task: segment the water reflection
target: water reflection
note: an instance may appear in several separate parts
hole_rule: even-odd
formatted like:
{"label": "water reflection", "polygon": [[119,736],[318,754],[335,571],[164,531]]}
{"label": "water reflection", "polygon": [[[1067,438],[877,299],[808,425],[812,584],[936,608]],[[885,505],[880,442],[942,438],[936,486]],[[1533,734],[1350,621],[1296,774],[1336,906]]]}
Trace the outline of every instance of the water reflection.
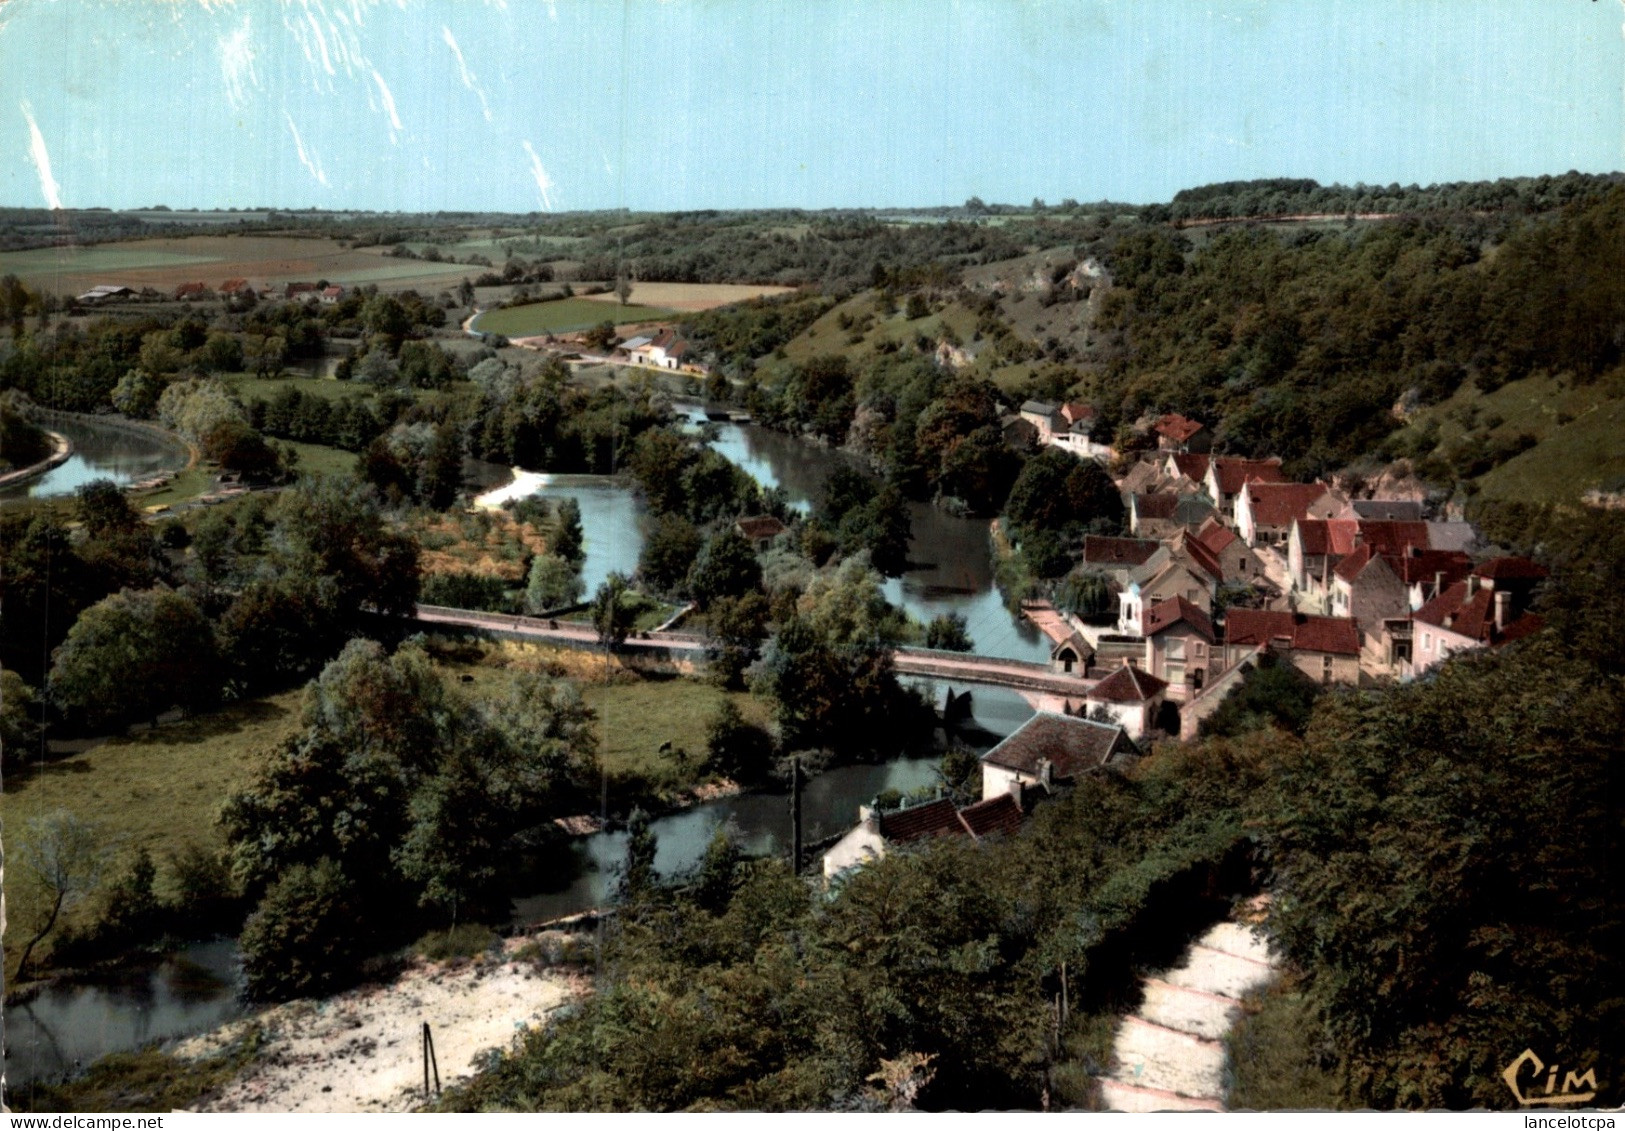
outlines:
{"label": "water reflection", "polygon": [[107,982],[48,987],[30,1002],[6,1008],[6,1077],[12,1088],[36,1080],[55,1080],[109,1053],[139,1048],[151,1042],[207,1030],[242,1014],[240,971],[234,942],[222,940],[192,945],[149,968],[126,972]]}
{"label": "water reflection", "polygon": [[110,479],[121,485],[184,466],[188,458],[186,448],[176,442],[91,421],[58,419],[46,424],[50,429],[66,436],[73,442],[74,451],[67,461],[37,478],[0,489],[0,501],[34,498],[40,499],[71,495],[82,485],[97,479]]}

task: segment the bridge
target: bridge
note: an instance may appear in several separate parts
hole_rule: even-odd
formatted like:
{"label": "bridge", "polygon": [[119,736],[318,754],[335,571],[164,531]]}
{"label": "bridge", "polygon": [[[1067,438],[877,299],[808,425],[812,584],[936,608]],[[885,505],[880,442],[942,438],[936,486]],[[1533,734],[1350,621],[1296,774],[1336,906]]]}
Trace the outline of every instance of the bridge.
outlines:
{"label": "bridge", "polygon": [[[1059,710],[1066,704],[1076,706],[1097,681],[1053,671],[1047,664],[931,649],[904,647],[893,651],[897,673],[954,684],[1001,687],[1019,692],[1037,710]],[[487,631],[516,638],[579,648],[600,648],[597,632],[590,623],[468,610],[419,604],[415,619],[425,624]],[[631,633],[623,644],[623,651],[695,660],[709,644],[708,638],[696,633],[669,630]]]}

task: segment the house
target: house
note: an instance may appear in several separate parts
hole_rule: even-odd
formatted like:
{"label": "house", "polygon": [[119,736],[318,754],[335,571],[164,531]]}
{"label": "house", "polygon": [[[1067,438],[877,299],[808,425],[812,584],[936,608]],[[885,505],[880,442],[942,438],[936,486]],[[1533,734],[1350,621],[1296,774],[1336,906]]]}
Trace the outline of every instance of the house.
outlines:
{"label": "house", "polygon": [[1038,433],[1040,443],[1047,444],[1058,430],[1064,431],[1067,426],[1060,416],[1057,406],[1052,402],[1029,400],[1020,405],[1019,415],[1034,426]]}
{"label": "house", "polygon": [[1019,800],[1009,792],[1005,792],[957,810],[951,800],[941,799],[883,813],[870,806],[859,807],[859,823],[837,842],[824,856],[823,870],[827,881],[840,873],[884,856],[889,848],[946,836],[968,836],[975,842],[997,835],[1010,835],[1018,832],[1025,815]]}
{"label": "house", "polygon": [[1235,505],[1235,526],[1242,538],[1251,546],[1268,545],[1286,546],[1294,519],[1339,517],[1348,505],[1342,496],[1320,481],[1312,484],[1272,483],[1250,480],[1243,484]]}
{"label": "house", "polygon": [[1198,526],[1192,536],[1193,541],[1201,544],[1219,566],[1221,581],[1227,583],[1250,583],[1264,574],[1262,564],[1254,553],[1240,537],[1217,518],[1211,517]]}
{"label": "house", "polygon": [[1284,659],[1311,679],[1321,683],[1357,683],[1360,675],[1360,634],[1355,620],[1282,611],[1230,608],[1226,614],[1224,650],[1227,669],[1262,645]]}
{"label": "house", "polygon": [[1472,572],[1472,562],[1467,554],[1454,551],[1412,549],[1409,553],[1390,562],[1408,590],[1408,607],[1413,611],[1440,594],[1451,585],[1463,580]]}
{"label": "house", "polygon": [[1545,569],[1524,558],[1500,557],[1483,563],[1468,576],[1425,604],[1412,615],[1412,654],[1408,664],[1401,667],[1401,675],[1419,675],[1457,652],[1482,647],[1496,647],[1537,633],[1544,623],[1542,618],[1527,611],[1534,587],[1547,575]]}
{"label": "house", "polygon": [[1170,537],[1184,526],[1198,526],[1215,512],[1204,496],[1161,491],[1130,496],[1129,506],[1130,532],[1139,537],[1156,538]]}
{"label": "house", "polygon": [[88,304],[99,304],[119,300],[129,299],[134,296],[134,292],[128,287],[120,285],[104,285],[93,286],[87,293],[78,296],[77,302]]}
{"label": "house", "polygon": [[1205,490],[1205,484],[1210,464],[1210,456],[1202,453],[1168,452],[1160,462],[1161,470],[1166,477],[1181,485],[1187,483],[1194,485],[1180,493]]}
{"label": "house", "polygon": [[616,352],[624,353],[635,363],[642,363],[647,364],[649,360],[649,348],[653,340],[651,335],[640,335],[626,340],[616,347]]}
{"label": "house", "polygon": [[194,301],[206,298],[209,292],[207,286],[201,282],[190,282],[179,285],[172,295],[176,301]]}
{"label": "house", "polygon": [[1350,505],[1355,518],[1362,519],[1420,522],[1425,518],[1423,503],[1418,501],[1406,500],[1372,500],[1353,500]]}
{"label": "house", "polygon": [[1073,631],[1064,639],[1054,642],[1050,651],[1051,667],[1056,673],[1082,675],[1087,671],[1090,662],[1095,654],[1095,650],[1079,632]]}
{"label": "house", "polygon": [[752,516],[738,519],[734,525],[736,531],[749,541],[756,552],[761,553],[771,549],[774,540],[788,529],[778,518],[771,516]]}
{"label": "house", "polygon": [[1084,773],[1139,755],[1139,749],[1121,726],[1042,710],[981,757],[984,801],[1003,796],[1021,797],[1030,788],[1050,792],[1073,783]]}
{"label": "house", "polygon": [[1293,591],[1310,594],[1323,602],[1330,583],[1330,572],[1337,562],[1355,549],[1357,524],[1353,519],[1325,519],[1295,518],[1290,528],[1287,541],[1288,571]]}
{"label": "house", "polygon": [[1163,451],[1188,452],[1208,452],[1211,448],[1211,435],[1201,423],[1176,413],[1169,413],[1157,418],[1152,427],[1158,438],[1158,450]]}
{"label": "house", "polygon": [[647,347],[648,362],[660,368],[675,370],[680,368],[689,351],[688,343],[679,336],[676,331],[670,328],[664,328],[655,335]]}
{"label": "house", "polygon": [[1145,608],[1140,628],[1141,634],[1146,640],[1145,669],[1167,683],[1170,698],[1183,699],[1200,691],[1221,668],[1221,655],[1217,654],[1215,634],[1209,614],[1182,596],[1175,596]]}
{"label": "house", "polygon": [[1038,429],[1028,420],[1017,414],[1010,414],[1000,417],[1000,425],[1004,441],[1007,446],[1019,452],[1029,452],[1040,445]]}
{"label": "house", "polygon": [[1149,493],[1160,489],[1169,482],[1160,460],[1146,458],[1142,458],[1134,463],[1117,483],[1118,488],[1126,507],[1130,498],[1137,493]]}
{"label": "house", "polygon": [[1382,623],[1388,618],[1401,617],[1410,611],[1408,587],[1391,566],[1388,557],[1379,554],[1371,543],[1362,543],[1350,554],[1341,559],[1332,571],[1329,595],[1329,610],[1332,617],[1351,618],[1365,627],[1366,645],[1375,652],[1379,649]]}
{"label": "house", "polygon": [[1126,574],[1147,561],[1162,548],[1158,540],[1116,537],[1088,534],[1083,539],[1082,564],[1101,572]]}
{"label": "house", "polygon": [[1096,442],[1093,436],[1097,419],[1096,409],[1085,402],[1074,401],[1061,404],[1054,419],[1054,425],[1049,443],[1082,457],[1105,461],[1112,457],[1112,448],[1107,444]]}
{"label": "house", "polygon": [[346,292],[344,287],[337,285],[329,285],[320,291],[319,300],[323,305],[335,305],[344,299]]}
{"label": "house", "polygon": [[1172,548],[1163,547],[1141,566],[1130,572],[1123,581],[1119,597],[1118,633],[1125,635],[1140,634],[1147,610],[1157,604],[1176,597],[1199,609],[1205,615],[1211,611],[1216,581],[1186,556],[1176,554]]}
{"label": "house", "polygon": [[320,291],[314,283],[294,282],[286,285],[283,292],[283,298],[292,301],[296,300],[307,303],[314,303],[319,301]]}
{"label": "house", "polygon": [[1236,499],[1245,483],[1252,481],[1271,483],[1287,483],[1279,458],[1256,460],[1220,456],[1211,458],[1204,479],[1207,494],[1227,522],[1233,518]]}
{"label": "house", "polygon": [[1123,665],[1102,679],[1087,693],[1085,701],[1091,715],[1102,712],[1110,716],[1130,738],[1138,740],[1156,726],[1159,712],[1165,700],[1166,682],[1132,665]]}
{"label": "house", "polygon": [[245,278],[231,278],[223,281],[217,291],[220,295],[229,297],[247,293],[254,293],[254,290]]}

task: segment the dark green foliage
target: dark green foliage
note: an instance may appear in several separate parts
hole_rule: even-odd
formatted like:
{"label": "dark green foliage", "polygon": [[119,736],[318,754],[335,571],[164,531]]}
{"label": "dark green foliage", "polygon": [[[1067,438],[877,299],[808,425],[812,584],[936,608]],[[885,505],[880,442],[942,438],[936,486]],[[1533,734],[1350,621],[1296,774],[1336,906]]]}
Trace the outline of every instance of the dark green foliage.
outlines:
{"label": "dark green foliage", "polygon": [[1228,695],[1216,711],[1201,722],[1200,734],[1233,737],[1264,727],[1276,727],[1301,736],[1308,724],[1321,687],[1295,667],[1264,653],[1256,661],[1256,665]]}
{"label": "dark green foliage", "polygon": [[1274,868],[1271,928],[1289,958],[1307,969],[1327,1034],[1347,1064],[1354,1099],[1381,1108],[1513,1106],[1499,1071],[1522,1048],[1550,1049],[1549,1060],[1603,1066],[1622,1024],[1620,969],[1611,959],[1625,943],[1625,904],[1615,859],[1621,827],[1620,799],[1601,784],[1617,778],[1625,737],[1620,687],[1551,639],[1497,653],[1454,658],[1434,678],[1378,697],[1328,696],[1316,712],[1300,756],[1283,762],[1259,805]]}
{"label": "dark green foliage", "polygon": [[838,468],[826,481],[819,517],[824,525],[834,528],[837,547],[846,555],[867,550],[872,566],[884,576],[899,577],[907,568],[912,529],[912,519],[902,492],[890,483],[878,484],[853,468]]}
{"label": "dark green foliage", "polygon": [[799,294],[754,300],[692,315],[683,324],[683,332],[699,350],[712,354],[721,365],[743,370],[756,359],[770,354],[801,333],[829,309],[834,300],[818,295]]}
{"label": "dark green foliage", "polygon": [[709,538],[695,561],[688,579],[688,589],[691,596],[702,609],[707,609],[719,599],[742,596],[761,587],[762,579],[761,568],[749,541],[735,529],[730,527]]}
{"label": "dark green foliage", "polygon": [[646,586],[659,593],[675,593],[681,588],[701,549],[704,540],[697,528],[680,514],[667,513],[659,516],[645,541],[639,560],[638,575]]}
{"label": "dark green foliage", "polygon": [[580,505],[576,499],[568,497],[557,502],[554,507],[552,524],[549,529],[551,552],[579,568],[585,557]]}
{"label": "dark green foliage", "polygon": [[715,681],[728,688],[741,688],[745,671],[758,657],[762,643],[766,639],[769,609],[767,599],[761,592],[753,590],[739,597],[725,597],[715,600],[705,612],[710,642],[707,649],[707,661],[710,674]]}
{"label": "dark green foliage", "polygon": [[1053,600],[1057,608],[1070,612],[1088,621],[1098,621],[1105,618],[1116,618],[1120,601],[1109,580],[1098,572],[1070,573],[1056,588]]}
{"label": "dark green foliage", "polygon": [[280,390],[268,399],[250,401],[247,406],[249,423],[268,435],[360,452],[390,427],[412,401],[406,397],[381,396],[374,398],[355,396],[335,399],[307,392],[297,386],[290,386]]}
{"label": "dark green foliage", "polygon": [[212,628],[191,598],[168,590],[124,591],[104,599],[82,613],[54,655],[48,687],[49,696],[73,726],[94,729],[151,719],[173,706],[195,711],[213,703],[221,690],[222,668]]}
{"label": "dark green foliage", "polygon": [[925,647],[933,649],[968,652],[974,651],[974,644],[967,630],[967,620],[963,614],[951,612],[936,617],[926,626]]}
{"label": "dark green foliage", "polygon": [[[1030,534],[1047,533],[1064,540],[1089,532],[1111,535],[1122,533],[1124,509],[1118,489],[1103,467],[1095,460],[1083,459],[1048,445],[1040,453],[1026,461],[1009,494],[1004,511],[1012,527],[1012,535],[1024,543]],[[1056,576],[1050,572],[1042,572],[1042,576]]]}
{"label": "dark green foliage", "polygon": [[318,995],[352,979],[369,941],[357,918],[359,899],[352,883],[335,860],[323,856],[315,865],[298,864],[288,869],[270,887],[256,911],[248,918],[239,940],[248,995],[259,1000],[283,1000],[296,997]]}
{"label": "dark green foliage", "polygon": [[49,457],[53,447],[51,440],[42,429],[35,425],[8,403],[0,402],[0,471],[26,467]]}
{"label": "dark green foliage", "polygon": [[760,727],[746,721],[736,703],[730,699],[725,699],[710,725],[707,743],[708,765],[717,773],[741,783],[752,784],[765,780],[771,771],[774,752],[772,737]]}
{"label": "dark green foliage", "polygon": [[645,898],[652,894],[658,879],[655,869],[657,850],[657,839],[651,828],[649,815],[641,808],[634,808],[628,819],[626,857],[618,876],[617,893],[621,902],[631,902]]}
{"label": "dark green foliage", "polygon": [[420,590],[419,600],[425,604],[455,608],[502,612],[517,612],[518,598],[506,580],[492,575],[459,571],[434,573],[424,577]]}
{"label": "dark green foliage", "polygon": [[597,632],[600,644],[612,650],[621,646],[630,632],[636,616],[634,605],[635,596],[625,575],[612,572],[593,594],[590,607],[591,620]]}
{"label": "dark green foliage", "polygon": [[831,443],[838,444],[845,441],[855,408],[854,377],[851,366],[844,355],[821,355],[795,367],[786,382],[782,392],[782,402],[787,422]]}

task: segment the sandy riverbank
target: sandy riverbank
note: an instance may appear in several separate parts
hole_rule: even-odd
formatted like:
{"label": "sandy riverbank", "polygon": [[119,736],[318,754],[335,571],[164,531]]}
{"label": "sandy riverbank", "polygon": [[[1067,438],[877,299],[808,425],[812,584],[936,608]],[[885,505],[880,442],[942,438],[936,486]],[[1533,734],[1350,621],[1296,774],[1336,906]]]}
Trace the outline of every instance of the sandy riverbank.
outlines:
{"label": "sandy riverbank", "polygon": [[173,1054],[183,1058],[205,1057],[229,1047],[253,1025],[262,1027],[264,1040],[252,1064],[199,1110],[219,1112],[398,1112],[411,1110],[423,1103],[420,1025],[430,1022],[442,1086],[471,1077],[474,1057],[487,1049],[506,1048],[523,1028],[540,1024],[555,1010],[588,991],[585,976],[542,968],[515,955],[528,939],[505,942],[502,953],[456,963],[420,963],[389,985],[365,987],[324,1000],[291,1002],[179,1044]]}

